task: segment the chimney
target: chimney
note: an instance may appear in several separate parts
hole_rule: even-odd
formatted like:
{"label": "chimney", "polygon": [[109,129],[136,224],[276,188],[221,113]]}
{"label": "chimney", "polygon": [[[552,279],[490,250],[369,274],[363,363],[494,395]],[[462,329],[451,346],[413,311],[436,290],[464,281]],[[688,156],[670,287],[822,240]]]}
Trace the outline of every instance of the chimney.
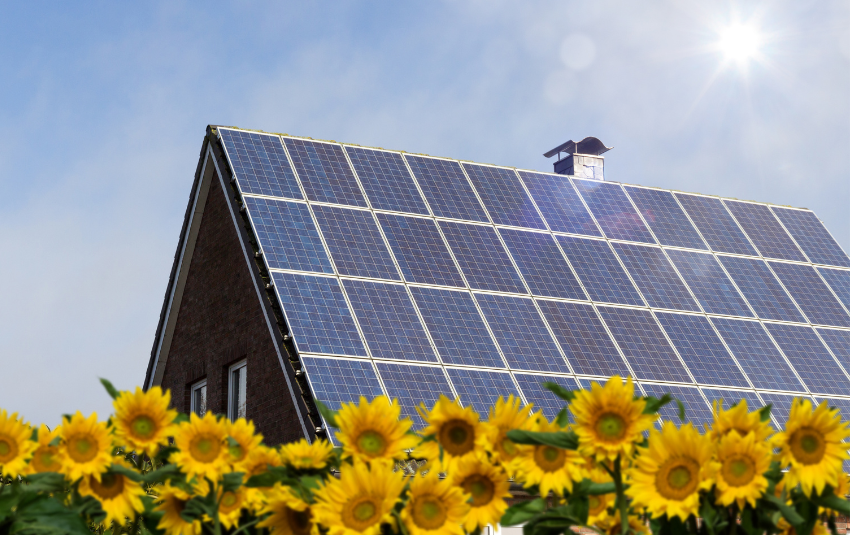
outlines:
{"label": "chimney", "polygon": [[[604,180],[603,170],[604,162],[602,155],[613,147],[607,147],[596,137],[586,137],[578,143],[570,140],[545,153],[545,157],[549,158],[557,154],[559,159],[554,163],[554,173],[600,180]],[[567,155],[562,158],[562,154]]]}

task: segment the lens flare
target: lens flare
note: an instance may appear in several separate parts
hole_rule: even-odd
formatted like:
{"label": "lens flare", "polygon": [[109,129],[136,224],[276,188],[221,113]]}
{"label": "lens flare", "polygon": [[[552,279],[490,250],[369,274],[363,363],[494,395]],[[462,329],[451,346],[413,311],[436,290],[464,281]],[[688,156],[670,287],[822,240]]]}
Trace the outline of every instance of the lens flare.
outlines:
{"label": "lens flare", "polygon": [[718,48],[726,60],[741,64],[744,64],[758,55],[762,40],[760,33],[754,26],[742,24],[734,24],[721,31],[719,35]]}

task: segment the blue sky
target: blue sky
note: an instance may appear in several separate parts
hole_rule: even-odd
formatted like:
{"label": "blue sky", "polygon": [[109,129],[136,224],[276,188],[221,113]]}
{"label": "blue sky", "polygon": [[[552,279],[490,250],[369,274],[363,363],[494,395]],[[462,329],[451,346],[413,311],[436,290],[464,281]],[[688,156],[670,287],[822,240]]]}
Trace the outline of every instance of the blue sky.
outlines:
{"label": "blue sky", "polygon": [[[440,2],[269,2],[5,3],[0,24],[0,226],[0,360],[0,407],[20,412],[33,422],[57,423],[60,414],[75,410],[109,412],[109,400],[96,381],[101,375],[128,389],[142,382],[206,124],[224,124],[542,170],[552,169],[541,153],[568,139],[594,135],[616,148],[605,157],[607,179],[806,207],[816,212],[847,251],[850,244],[850,4],[841,0],[728,3],[697,1],[452,1]],[[760,56],[746,65],[728,64],[714,46],[720,30],[737,20],[761,28]]]}

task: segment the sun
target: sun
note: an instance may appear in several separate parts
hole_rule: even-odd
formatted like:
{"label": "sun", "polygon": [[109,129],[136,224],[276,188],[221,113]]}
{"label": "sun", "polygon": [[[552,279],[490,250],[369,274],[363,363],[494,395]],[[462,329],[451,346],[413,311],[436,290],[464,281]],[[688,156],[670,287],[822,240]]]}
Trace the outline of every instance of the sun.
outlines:
{"label": "sun", "polygon": [[717,43],[717,47],[724,57],[726,61],[744,65],[750,60],[755,59],[759,54],[763,40],[759,29],[753,25],[749,24],[734,23],[719,32],[719,39]]}

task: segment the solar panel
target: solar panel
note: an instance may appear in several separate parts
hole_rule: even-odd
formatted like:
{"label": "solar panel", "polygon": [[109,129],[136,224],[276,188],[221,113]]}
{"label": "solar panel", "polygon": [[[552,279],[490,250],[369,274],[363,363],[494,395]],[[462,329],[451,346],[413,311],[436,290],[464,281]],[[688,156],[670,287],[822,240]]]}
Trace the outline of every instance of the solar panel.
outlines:
{"label": "solar panel", "polygon": [[366,207],[367,205],[359,186],[340,145],[290,138],[283,138],[286,146],[305,191],[309,200]]}
{"label": "solar panel", "polygon": [[329,206],[315,205],[314,210],[318,223],[337,269],[341,275],[346,275],[396,280],[401,280],[371,212],[363,210],[356,210]]}
{"label": "solar panel", "polygon": [[768,207],[764,205],[726,200],[725,203],[762,255],[768,257],[799,261],[806,261],[806,259]]}
{"label": "solar panel", "polygon": [[850,331],[831,329],[818,328],[817,331],[824,341],[841,364],[845,370],[850,371]]}
{"label": "solar panel", "polygon": [[850,399],[846,398],[839,398],[817,397],[815,399],[816,403],[827,402],[828,406],[836,408],[842,416],[842,420],[847,420],[850,415]]}
{"label": "solar panel", "polygon": [[[657,384],[641,383],[648,395],[659,398],[668,393],[674,398],[682,402],[685,408],[685,421],[693,424],[701,432],[706,424],[712,425],[713,417],[711,409],[703,397],[699,388],[695,387],[666,384]],[[678,426],[680,422],[678,403],[669,403],[660,409],[659,413],[664,420],[675,422]]]}
{"label": "solar panel", "polygon": [[817,268],[817,270],[826,281],[836,295],[846,308],[850,309],[850,271],[824,268]]}
{"label": "solar panel", "polygon": [[358,403],[361,395],[370,400],[374,397],[382,395],[383,391],[373,366],[368,360],[354,360],[305,356],[302,361],[313,391],[314,398],[320,401],[333,410],[338,410],[342,403]]}
{"label": "solar panel", "polygon": [[573,179],[573,182],[608,238],[650,243],[656,243],[654,239],[620,185],[590,180]]}
{"label": "solar panel", "polygon": [[254,194],[295,199],[303,199],[300,188],[285,153],[279,136],[268,135],[223,128],[219,130],[224,147],[241,192],[247,194]]}
{"label": "solar panel", "polygon": [[720,252],[757,256],[758,254],[724,206],[720,199],[686,194],[676,193],[675,195],[681,203],[712,250]]}
{"label": "solar panel", "polygon": [[772,405],[771,413],[774,417],[781,430],[786,422],[790,413],[791,406],[794,398],[799,397],[812,401],[811,397],[805,395],[801,396],[767,392],[760,393],[760,394],[765,403]]}
{"label": "solar panel", "polygon": [[727,390],[702,387],[701,389],[703,393],[708,400],[711,407],[716,400],[723,400],[722,407],[727,409],[743,400],[747,400],[747,406],[749,411],[761,408],[764,404],[755,392],[750,390]]}
{"label": "solar panel", "polygon": [[661,248],[623,243],[613,243],[612,245],[648,303],[652,307],[693,311],[700,311],[699,307],[685,286]]}
{"label": "solar panel", "polygon": [[347,146],[345,150],[348,155],[366,194],[372,206],[376,209],[414,213],[428,215],[428,211],[404,161],[399,153]]}
{"label": "solar panel", "polygon": [[812,393],[846,395],[850,395],[850,382],[847,376],[817,336],[812,327],[783,324],[771,324],[767,323],[766,327]]}
{"label": "solar panel", "polygon": [[405,280],[411,282],[448,286],[463,287],[464,282],[441,236],[434,220],[429,219],[377,213],[376,215],[398,263]]}
{"label": "solar panel", "polygon": [[550,421],[555,418],[560,411],[566,406],[566,402],[541,385],[545,382],[552,382],[570,390],[575,390],[580,388],[578,384],[574,378],[570,377],[551,375],[516,373],[515,371],[514,376],[528,403],[533,403],[535,411],[540,411]]}
{"label": "solar panel", "polygon": [[814,213],[807,211],[783,208],[773,206],[771,209],[812,262],[821,264],[850,267],[850,259],[837,243]]}
{"label": "solar panel", "polygon": [[424,193],[429,205],[436,216],[450,218],[484,222],[489,222],[487,215],[483,209],[458,162],[418,156],[404,155]]}
{"label": "solar panel", "polygon": [[718,258],[737,285],[759,317],[769,319],[784,321],[805,322],[804,318],[771,271],[763,260],[749,258],[718,256]]}
{"label": "solar panel", "polygon": [[607,243],[601,240],[594,240],[562,236],[558,236],[558,240],[571,262],[584,286],[593,301],[597,301],[642,306],[643,300]]}
{"label": "solar panel", "polygon": [[707,249],[706,245],[671,192],[644,188],[625,186],[626,191],[637,207],[660,243],[665,245],[697,249]]}
{"label": "solar panel", "polygon": [[533,203],[523,188],[515,172],[509,169],[464,163],[463,167],[478,192],[494,223],[498,224],[540,229],[545,229],[545,225],[541,219]]}
{"label": "solar panel", "polygon": [[572,185],[571,181],[564,176],[522,171],[519,174],[552,231],[595,236],[602,236],[595,222]]}
{"label": "solar panel", "polygon": [[730,279],[722,269],[714,255],[678,250],[668,250],[669,256],[690,288],[696,296],[706,313],[750,317],[754,316],[749,309]]}
{"label": "solar panel", "polygon": [[536,295],[585,300],[586,296],[566,261],[553,236],[547,233],[531,232],[509,229],[500,229],[499,231],[520,271],[532,293]]}
{"label": "solar panel", "polygon": [[427,366],[377,362],[378,371],[390,398],[397,398],[401,407],[401,414],[412,419],[414,430],[425,428],[425,422],[418,413],[416,408],[423,404],[428,411],[432,408],[441,394],[451,399],[455,398],[442,367],[436,366]]}
{"label": "solar panel", "polygon": [[834,296],[812,266],[774,262],[769,262],[770,266],[811,322],[816,324],[846,327],[850,327],[850,317],[840,303]]}
{"label": "solar panel", "polygon": [[475,289],[519,293],[528,293],[523,284],[495,231],[492,227],[449,222],[440,222],[439,224],[470,286]]}
{"label": "solar panel", "polygon": [[506,397],[510,394],[519,397],[519,393],[508,371],[503,372],[466,369],[448,368],[447,371],[463,405],[472,407],[483,419],[487,418],[489,407],[495,403],[500,395]]}

